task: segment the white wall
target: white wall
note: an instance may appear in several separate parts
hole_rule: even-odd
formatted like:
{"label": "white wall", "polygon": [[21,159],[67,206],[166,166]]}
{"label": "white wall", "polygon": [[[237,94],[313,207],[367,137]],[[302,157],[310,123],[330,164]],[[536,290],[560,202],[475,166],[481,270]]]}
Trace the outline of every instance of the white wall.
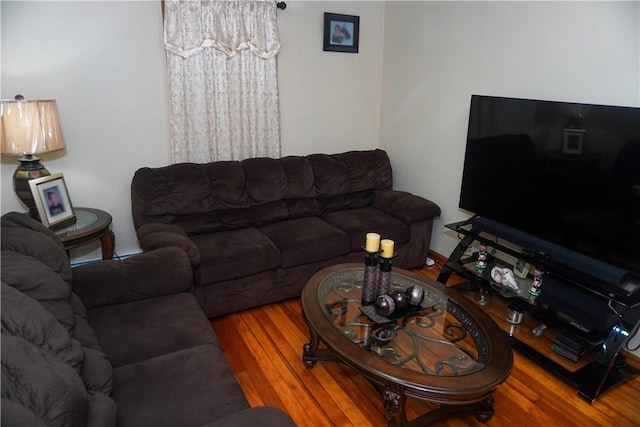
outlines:
{"label": "white wall", "polygon": [[[117,253],[128,254],[139,250],[131,218],[129,187],[134,171],[143,166],[163,166],[169,163],[168,112],[160,1],[96,2],[23,2],[1,1],[0,6],[2,13],[2,59],[1,98],[12,98],[19,93],[29,98],[53,98],[57,100],[67,147],[66,151],[42,156],[42,163],[52,172],[63,172],[74,205],[100,208],[112,213]],[[333,2],[287,1],[288,9],[277,12],[283,48],[278,58],[283,156],[375,148],[378,144],[381,86],[384,3],[375,1]],[[322,52],[323,12],[357,15],[361,17],[360,54]],[[17,165],[16,159],[3,157],[1,165],[1,212],[25,210],[11,189],[11,177]],[[99,258],[98,244],[72,251],[73,261]]]}
{"label": "white wall", "polygon": [[[67,148],[64,152],[41,156],[42,162],[51,173],[63,172],[73,205],[105,209],[112,214],[117,253],[128,253],[139,250],[131,219],[130,184],[134,172],[139,166],[164,166],[169,160],[167,95],[162,40],[161,11],[159,2],[18,2],[2,1],[2,61],[1,98],[12,98],[19,93],[28,98],[53,98],[57,101]],[[16,159],[3,157],[1,167],[2,213],[25,210],[12,190],[11,177],[17,165]],[[72,251],[75,260],[98,258],[101,253],[90,246]]]}
{"label": "white wall", "polygon": [[442,217],[436,224],[431,247],[447,257],[457,242],[456,235],[445,233],[443,224],[469,218],[470,214],[458,209],[470,95],[479,94],[635,106],[640,105],[640,27],[639,2],[393,2],[386,3],[380,146],[389,152],[394,169],[395,186],[431,199],[442,208]]}
{"label": "white wall", "polygon": [[[278,16],[283,48],[278,58],[283,156],[381,147],[389,152],[393,163],[396,187],[430,198],[441,206],[444,214],[437,223],[432,245],[437,252],[447,255],[457,240],[443,232],[442,225],[469,216],[457,208],[462,167],[469,99],[471,93],[631,105],[640,104],[640,14],[638,2],[467,2],[293,1]],[[169,163],[168,134],[164,56],[159,2],[2,2],[2,57],[1,96],[8,99],[19,93],[31,98],[57,98],[68,148],[65,152],[43,156],[43,162],[51,172],[64,172],[74,205],[103,208],[113,214],[117,251],[124,254],[138,250],[130,213],[129,184],[134,171],[141,166],[160,166]],[[361,16],[360,54],[322,52],[322,12],[351,14]],[[12,158],[1,158],[1,211],[24,210],[9,184],[17,162]],[[98,256],[76,249],[75,258]]]}
{"label": "white wall", "polygon": [[[278,58],[279,85],[281,105],[281,138],[283,155],[303,155],[317,152],[334,153],[350,150],[378,148],[382,65],[382,47],[384,20],[384,1],[287,1],[287,10],[278,13],[278,24],[282,42],[282,50]],[[323,12],[360,16],[359,54],[323,52]]]}
{"label": "white wall", "polygon": [[[386,4],[380,146],[389,152],[394,169],[395,186],[431,199],[442,207],[442,217],[436,222],[431,247],[447,257],[457,242],[456,235],[444,231],[443,224],[469,218],[470,214],[458,209],[470,95],[479,94],[633,106],[640,106],[640,2],[397,2],[393,1]],[[633,347],[640,342],[640,332],[629,341]]]}

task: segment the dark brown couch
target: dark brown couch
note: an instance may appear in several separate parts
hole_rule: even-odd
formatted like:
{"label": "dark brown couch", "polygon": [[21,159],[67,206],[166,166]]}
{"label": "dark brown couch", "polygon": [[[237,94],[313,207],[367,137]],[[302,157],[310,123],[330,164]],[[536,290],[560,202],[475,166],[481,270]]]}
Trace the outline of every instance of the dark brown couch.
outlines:
{"label": "dark brown couch", "polygon": [[250,408],[225,359],[212,328],[190,291],[193,275],[189,259],[181,248],[164,248],[138,255],[123,261],[100,261],[71,269],[62,244],[52,232],[24,214],[10,213],[2,216],[2,282],[1,286],[2,352],[1,417],[3,426],[136,426],[225,426],[294,426],[289,417],[278,409],[266,407]]}
{"label": "dark brown couch", "polygon": [[405,268],[422,266],[427,257],[434,218],[440,215],[440,207],[426,199],[392,188],[392,170],[387,153],[379,149],[328,155],[291,156],[278,159],[257,158],[240,161],[223,161],[206,164],[176,164],[159,168],[142,168],[135,173],[131,188],[133,217],[141,247],[146,251],[168,246],[179,246],[186,250],[194,267],[195,285],[192,290],[208,317],[212,317],[298,296],[309,277],[320,269],[336,263],[361,261],[365,258],[362,250],[367,232],[376,232],[395,241],[397,255],[393,264]]}

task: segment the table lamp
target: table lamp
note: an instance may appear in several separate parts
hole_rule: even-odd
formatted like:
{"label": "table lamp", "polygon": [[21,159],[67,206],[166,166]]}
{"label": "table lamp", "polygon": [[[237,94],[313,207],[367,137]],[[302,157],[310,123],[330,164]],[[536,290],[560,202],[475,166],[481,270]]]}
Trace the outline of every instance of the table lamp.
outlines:
{"label": "table lamp", "polygon": [[30,180],[50,175],[49,171],[40,163],[40,159],[34,155],[65,149],[65,144],[58,117],[58,112],[55,100],[26,100],[21,95],[17,95],[14,100],[0,100],[0,139],[1,153],[5,155],[20,156],[18,160],[20,164],[13,176],[13,187],[18,197],[29,209],[29,215],[35,218],[39,217],[36,206],[29,184]]}

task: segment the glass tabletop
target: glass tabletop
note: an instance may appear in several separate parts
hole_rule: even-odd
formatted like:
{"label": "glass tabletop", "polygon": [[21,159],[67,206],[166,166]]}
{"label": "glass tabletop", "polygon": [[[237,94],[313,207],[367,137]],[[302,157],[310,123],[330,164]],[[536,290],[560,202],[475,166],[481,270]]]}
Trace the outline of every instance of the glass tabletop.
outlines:
{"label": "glass tabletop", "polygon": [[76,218],[76,222],[73,224],[63,228],[55,230],[55,233],[59,235],[81,230],[85,228],[89,227],[94,224],[98,220],[98,216],[92,212],[84,210],[76,209],[75,212]]}
{"label": "glass tabletop", "polygon": [[378,357],[394,365],[423,374],[438,376],[454,376],[465,375],[482,370],[489,358],[487,340],[473,317],[467,313],[454,301],[441,291],[409,276],[393,273],[390,293],[396,290],[403,292],[411,285],[422,287],[425,296],[420,305],[415,305],[381,319],[363,314],[361,303],[362,282],[364,273],[362,267],[337,271],[329,274],[322,280],[317,289],[318,298],[327,320],[354,344],[364,348]]}

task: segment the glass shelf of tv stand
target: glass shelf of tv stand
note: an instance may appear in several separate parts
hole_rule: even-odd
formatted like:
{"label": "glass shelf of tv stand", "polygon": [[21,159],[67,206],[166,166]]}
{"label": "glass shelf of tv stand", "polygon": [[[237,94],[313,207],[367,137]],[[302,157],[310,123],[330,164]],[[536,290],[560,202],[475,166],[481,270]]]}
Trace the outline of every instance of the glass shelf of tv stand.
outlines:
{"label": "glass shelf of tv stand", "polygon": [[537,319],[539,324],[543,323],[548,326],[552,326],[557,329],[561,329],[578,339],[585,342],[594,347],[602,343],[606,336],[606,331],[584,331],[572,325],[572,319],[567,318],[537,303],[537,298],[529,293],[533,279],[532,275],[528,274],[526,278],[515,277],[518,287],[517,291],[496,282],[491,278],[491,270],[495,267],[513,269],[513,266],[494,257],[490,257],[482,276],[477,276],[475,267],[476,259],[472,256],[459,260],[460,268],[454,268],[455,272],[469,280],[468,284],[489,289],[495,298],[500,298],[504,300],[506,313],[506,305],[514,303]]}
{"label": "glass shelf of tv stand", "polygon": [[514,258],[524,260],[532,265],[539,264],[546,262],[549,259],[542,253],[536,253],[534,250],[527,254],[509,247],[501,244],[489,238],[482,236],[482,234],[473,229],[472,219],[468,220],[445,225],[445,227],[465,236],[465,237],[470,243],[475,240],[508,255]]}
{"label": "glass shelf of tv stand", "polygon": [[[498,295],[508,303],[515,303],[547,325],[560,329],[580,340],[584,341],[593,347],[603,342],[606,337],[606,328],[601,330],[585,330],[575,326],[573,320],[543,305],[538,304],[537,299],[529,293],[533,279],[531,272],[523,279],[514,274],[518,287],[518,291],[497,283],[491,278],[491,271],[494,267],[507,268],[513,271],[513,265],[495,256],[490,254],[487,261],[487,266],[481,278],[477,276],[475,268],[477,253],[468,255],[466,250],[464,255],[450,257],[443,270],[450,269],[469,280],[469,284],[486,288]],[[487,246],[491,252],[498,252],[515,259],[522,260],[530,264],[532,271],[536,264],[540,265],[548,261],[543,255],[534,253],[526,254],[499,243],[474,231],[468,221],[446,225],[449,228],[464,235],[463,243],[468,242],[467,249],[471,248],[472,241],[477,241]],[[446,279],[441,281],[442,273],[438,280],[445,283]]]}
{"label": "glass shelf of tv stand", "polygon": [[[540,354],[544,360],[550,360],[550,364],[540,363],[541,358],[533,357],[536,362],[544,365],[547,369],[570,381],[577,371],[593,362],[595,357],[596,350],[588,351],[576,361],[566,357],[552,350],[553,341],[559,328],[551,319],[539,317],[536,312],[528,310],[523,311],[522,322],[519,324],[512,324],[506,320],[507,306],[516,301],[520,302],[516,297],[506,298],[499,294],[494,294],[489,297],[487,305],[479,306],[493,318],[493,319],[509,337],[511,343],[515,350],[519,350],[528,355],[531,351]],[[463,295],[478,304],[477,282],[470,286],[468,282],[453,287]],[[540,335],[535,335],[533,330],[543,324],[547,326]],[[526,347],[523,352],[522,345]]]}
{"label": "glass shelf of tv stand", "polygon": [[[594,349],[603,341],[601,336],[595,337],[591,340],[581,340],[588,343],[592,349],[584,354],[577,360],[572,360],[552,350],[553,341],[558,330],[567,330],[567,323],[556,318],[553,313],[547,313],[533,302],[528,292],[532,279],[531,274],[524,278],[516,277],[519,289],[518,293],[510,290],[505,291],[504,286],[496,283],[490,278],[490,271],[494,266],[511,267],[506,263],[491,256],[482,278],[476,276],[475,257],[470,256],[462,258],[459,262],[459,268],[453,268],[454,272],[469,281],[452,287],[478,304],[476,291],[480,286],[491,290],[492,294],[489,299],[488,304],[482,307],[509,336],[510,342],[515,349],[522,352],[550,371],[562,378],[574,387],[578,386],[577,379],[582,369],[586,369],[594,361],[596,352]],[[506,319],[507,308],[512,302],[524,309],[521,323],[516,325],[509,323]],[[543,324],[547,327],[538,337],[533,333],[533,329]]]}
{"label": "glass shelf of tv stand", "polygon": [[464,237],[450,258],[459,258],[463,255],[458,252],[457,257],[453,256],[461,245],[467,244],[470,246],[473,241],[477,241],[493,248],[516,259],[525,261],[532,266],[543,265],[545,270],[558,276],[571,277],[571,283],[586,292],[604,300],[609,300],[620,306],[623,311],[640,307],[640,290],[640,282],[637,278],[621,286],[608,285],[604,281],[584,272],[561,263],[557,262],[551,257],[542,252],[524,249],[516,250],[504,245],[482,235],[481,231],[474,229],[473,224],[473,218],[468,220],[444,225]]}
{"label": "glass shelf of tv stand", "polygon": [[[511,344],[514,348],[576,388],[580,397],[592,403],[601,395],[621,383],[640,374],[640,369],[628,364],[621,352],[628,338],[629,324],[621,317],[618,323],[607,326],[608,321],[597,327],[595,336],[575,329],[559,311],[551,309],[538,298],[534,300],[519,297],[528,292],[529,286],[523,286],[519,293],[505,296],[496,292],[485,309],[509,335]],[[496,265],[508,265],[503,256],[490,258],[482,277],[476,277],[474,253],[469,253],[476,241],[484,244],[492,250],[508,255],[513,259],[526,261],[532,265],[543,265],[546,271],[541,296],[553,276],[568,277],[577,291],[594,296],[612,308],[612,303],[620,305],[634,316],[640,308],[640,302],[637,295],[628,297],[592,288],[600,284],[594,282],[592,277],[571,268],[555,262],[544,254],[526,250],[515,250],[491,237],[487,238],[479,229],[473,227],[473,219],[445,226],[458,233],[462,238],[443,267],[437,280],[445,285],[453,272],[469,280],[470,286],[453,286],[468,296],[474,298],[473,291],[479,287],[493,289],[490,277],[491,268]],[[551,345],[559,330],[592,345],[591,349],[575,362],[553,351]],[[523,323],[513,326],[505,320],[507,305],[513,302],[524,308]],[[532,328],[541,324],[550,326],[550,331],[543,333],[544,341],[533,335]],[[516,244],[506,239],[501,239],[509,244]],[[532,277],[523,280],[531,282]],[[566,280],[561,278],[560,284]],[[579,282],[584,281],[584,286]]]}

